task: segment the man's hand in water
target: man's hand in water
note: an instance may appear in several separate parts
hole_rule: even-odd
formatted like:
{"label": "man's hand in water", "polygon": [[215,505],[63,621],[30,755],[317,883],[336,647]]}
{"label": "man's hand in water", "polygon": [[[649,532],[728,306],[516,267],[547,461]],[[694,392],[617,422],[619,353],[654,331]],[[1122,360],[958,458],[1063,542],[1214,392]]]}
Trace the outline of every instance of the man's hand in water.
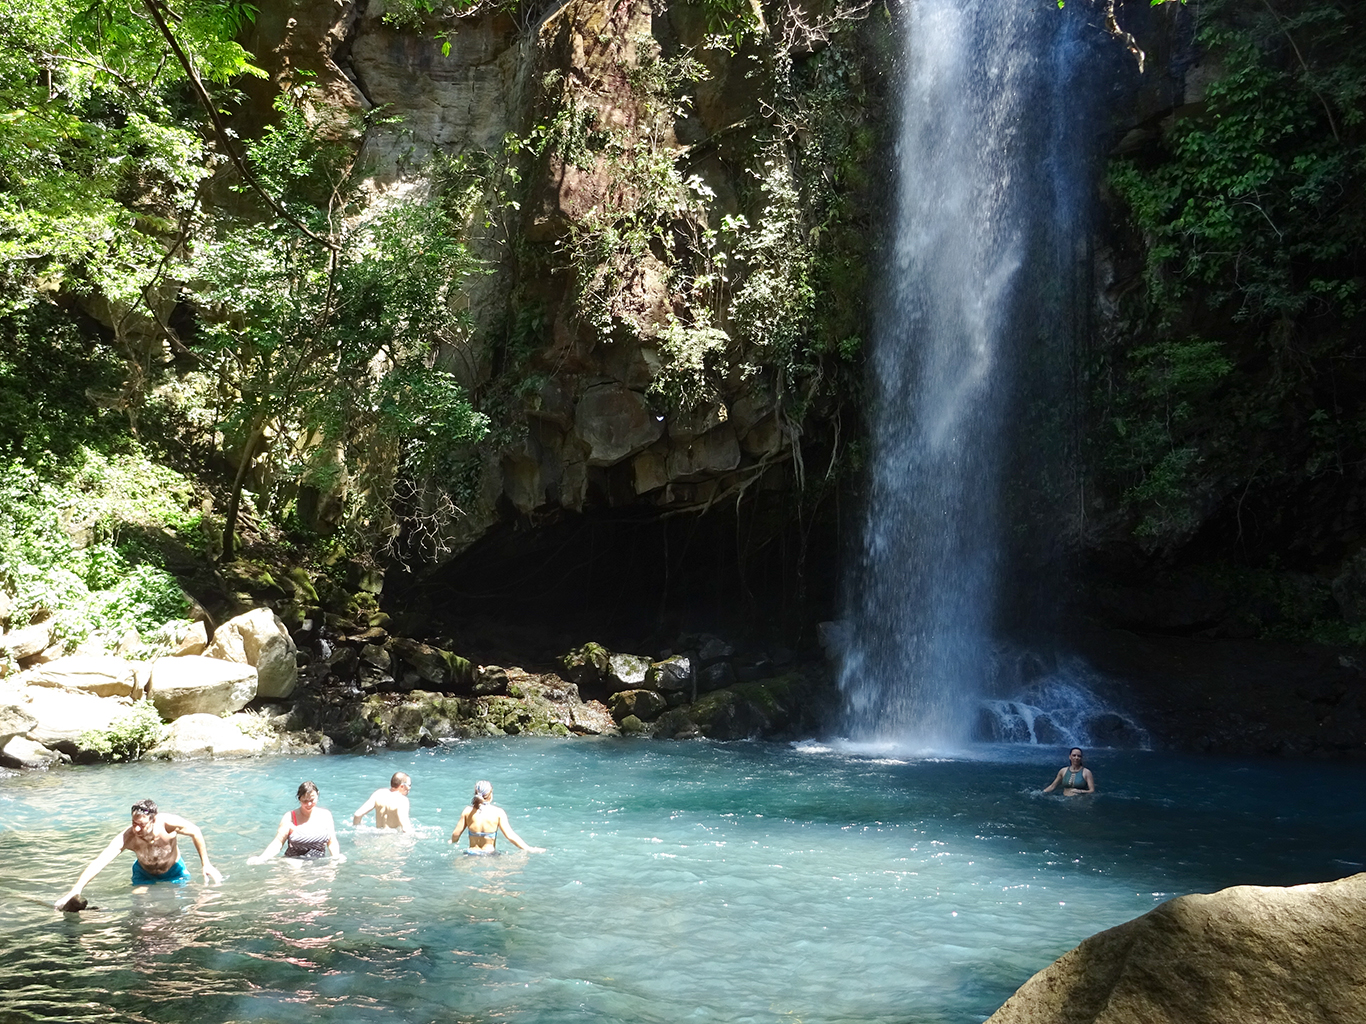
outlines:
{"label": "man's hand in water", "polygon": [[52,904],[56,910],[62,911],[83,909],[87,902],[81,897],[78,889],[71,889]]}
{"label": "man's hand in water", "polygon": [[203,868],[204,881],[207,883],[221,884],[223,880],[221,873],[212,864],[204,863]]}

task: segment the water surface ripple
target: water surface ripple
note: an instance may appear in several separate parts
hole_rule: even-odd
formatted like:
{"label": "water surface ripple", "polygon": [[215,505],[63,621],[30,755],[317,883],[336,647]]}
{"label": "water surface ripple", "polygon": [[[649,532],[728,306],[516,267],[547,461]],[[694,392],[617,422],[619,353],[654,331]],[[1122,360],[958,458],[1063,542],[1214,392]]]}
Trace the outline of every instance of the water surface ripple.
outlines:
{"label": "water surface ripple", "polygon": [[[1203,760],[1139,753],[1099,753],[1090,760],[1103,793],[1072,801],[1038,794],[1064,758],[1058,751],[984,747],[971,759],[916,760],[801,745],[556,741],[472,742],[442,750],[372,756],[82,768],[0,777],[0,1020],[510,1022],[517,1024],[799,1020],[810,1024],[981,1021],[1030,975],[1085,936],[1133,917],[1171,896],[1244,882],[1287,884],[1352,874],[1366,845],[1366,813],[1341,810],[1345,793],[1361,791],[1366,768]],[[125,853],[85,890],[100,911],[64,916],[45,909],[126,819],[130,803],[146,795],[201,824],[226,883],[131,891]],[[315,779],[339,823],[347,862],[249,866],[303,778]],[[490,778],[519,833],[546,853],[466,858],[445,841],[477,778]],[[397,769],[411,773],[416,838],[350,827],[349,812]]]}

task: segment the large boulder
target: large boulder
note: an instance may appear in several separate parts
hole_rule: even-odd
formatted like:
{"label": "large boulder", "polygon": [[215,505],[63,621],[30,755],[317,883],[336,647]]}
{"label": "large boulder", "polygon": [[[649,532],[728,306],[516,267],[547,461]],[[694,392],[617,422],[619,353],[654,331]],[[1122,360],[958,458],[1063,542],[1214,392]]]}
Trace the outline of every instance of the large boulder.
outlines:
{"label": "large boulder", "polygon": [[25,735],[37,724],[37,720],[22,707],[16,704],[7,704],[0,707],[0,747],[5,746],[13,737]]}
{"label": "large boulder", "polygon": [[640,688],[644,686],[652,664],[648,658],[627,654],[611,654],[608,659],[607,678],[610,682],[617,685],[618,689]]}
{"label": "large boulder", "polygon": [[24,689],[25,700],[20,708],[37,722],[26,734],[27,738],[49,748],[64,749],[69,753],[75,751],[79,737],[86,732],[97,730],[108,730],[115,720],[127,713],[132,701],[121,698],[105,697],[55,687],[34,686]]}
{"label": "large boulder", "polygon": [[473,682],[473,667],[468,660],[448,651],[425,644],[409,638],[395,637],[387,642],[386,647],[391,656],[409,667],[419,680],[444,688],[468,688]]}
{"label": "large boulder", "polygon": [[27,685],[65,688],[102,697],[123,697],[134,699],[138,696],[139,687],[135,662],[112,656],[78,654],[56,659],[32,670],[23,677]]}
{"label": "large boulder", "polygon": [[208,647],[208,638],[206,625],[201,619],[188,624],[178,636],[173,654],[178,656],[195,655],[203,654]]}
{"label": "large boulder", "polygon": [[612,694],[608,704],[614,718],[618,723],[633,715],[643,721],[650,721],[667,707],[666,699],[656,691],[648,689],[633,689]]}
{"label": "large boulder", "polygon": [[699,480],[735,469],[741,460],[741,451],[733,430],[729,425],[723,425],[717,429],[675,445],[667,458],[667,473],[671,480]]}
{"label": "large boulder", "polygon": [[646,686],[657,691],[668,692],[691,690],[693,683],[693,660],[685,655],[675,655],[653,664],[647,673]]}
{"label": "large boulder", "polygon": [[203,656],[164,657],[154,663],[149,688],[149,696],[162,717],[170,722],[186,715],[201,713],[223,716],[240,710],[257,696],[257,670],[249,665]]}
{"label": "large boulder", "polygon": [[31,769],[49,767],[58,763],[63,759],[61,754],[23,736],[14,736],[0,744],[0,764],[6,767]]}
{"label": "large boulder", "polygon": [[232,618],[216,629],[211,643],[204,653],[208,657],[251,666],[257,671],[257,695],[269,698],[282,698],[290,696],[298,683],[297,648],[284,623],[271,609],[262,607]]}
{"label": "large boulder", "polygon": [[727,740],[757,737],[774,738],[808,734],[819,726],[824,712],[837,698],[833,680],[828,673],[811,670],[791,672],[769,679],[738,684],[706,694],[689,706],[689,715],[707,738]]}
{"label": "large boulder", "polygon": [[1288,888],[1243,886],[1171,900],[1137,919],[1091,937],[1028,980],[986,1024],[1221,1024],[1256,1021],[1283,1024],[1321,1024],[1366,1020],[1366,958],[1361,937],[1366,933],[1366,872],[1339,881]]}
{"label": "large boulder", "polygon": [[596,736],[617,734],[619,730],[615,721],[606,707],[596,699],[579,704],[570,705],[570,720],[568,725],[571,732],[580,735]]}
{"label": "large boulder", "polygon": [[575,410],[575,432],[588,449],[587,463],[591,466],[611,466],[641,451],[660,438],[664,430],[662,419],[650,410],[641,393],[629,389],[618,383],[609,383],[588,388],[580,398]]}
{"label": "large boulder", "polygon": [[11,631],[0,637],[0,651],[7,652],[17,661],[23,661],[39,654],[52,645],[56,620],[49,618],[44,621]]}
{"label": "large boulder", "polygon": [[591,686],[603,679],[609,669],[610,652],[599,643],[589,642],[562,655],[560,661],[567,677],[579,686]]}
{"label": "large boulder", "polygon": [[270,746],[268,739],[248,731],[243,727],[253,725],[250,715],[236,715],[226,718],[211,714],[197,713],[180,717],[168,727],[162,742],[149,752],[148,757],[167,759],[183,759],[201,757],[257,756]]}

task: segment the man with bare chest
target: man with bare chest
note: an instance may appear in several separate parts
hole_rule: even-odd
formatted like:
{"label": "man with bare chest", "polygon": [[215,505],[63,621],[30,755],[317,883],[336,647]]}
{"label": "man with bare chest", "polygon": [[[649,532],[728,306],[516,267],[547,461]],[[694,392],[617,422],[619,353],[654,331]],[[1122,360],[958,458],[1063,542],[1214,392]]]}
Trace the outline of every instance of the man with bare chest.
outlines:
{"label": "man with bare chest", "polygon": [[177,836],[188,836],[193,843],[201,861],[204,881],[221,883],[222,876],[210,861],[201,831],[191,822],[176,815],[159,812],[153,800],[142,800],[131,807],[131,826],[114,837],[106,847],[88,866],[71,889],[53,905],[63,910],[70,901],[79,897],[84,886],[122,851],[127,850],[133,853],[136,859],[132,869],[133,885],[144,885],[160,882],[182,883],[189,880],[189,873],[178,851]]}
{"label": "man with bare chest", "polygon": [[409,833],[413,831],[409,815],[409,801],[408,794],[411,788],[411,779],[405,772],[395,772],[391,779],[390,788],[377,790],[370,797],[353,815],[353,824],[359,826],[364,816],[374,809],[377,828],[396,828]]}

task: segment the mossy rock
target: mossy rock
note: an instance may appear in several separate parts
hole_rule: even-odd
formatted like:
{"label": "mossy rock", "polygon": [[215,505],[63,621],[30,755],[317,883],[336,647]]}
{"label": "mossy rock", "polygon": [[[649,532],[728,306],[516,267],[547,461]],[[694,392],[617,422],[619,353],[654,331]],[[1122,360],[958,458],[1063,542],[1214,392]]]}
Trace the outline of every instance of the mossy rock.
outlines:
{"label": "mossy rock", "polygon": [[674,708],[665,712],[654,722],[654,736],[663,739],[688,739],[697,738],[703,735],[699,726],[692,718],[687,708]]}
{"label": "mossy rock", "polygon": [[780,738],[813,729],[838,698],[832,681],[825,673],[796,671],[770,679],[739,684],[707,694],[685,710],[706,737],[717,739]]}
{"label": "mossy rock", "polygon": [[667,702],[663,696],[651,689],[633,689],[615,693],[609,698],[608,705],[614,719],[621,723],[625,718],[634,716],[642,721],[649,721],[665,710]]}
{"label": "mossy rock", "polygon": [[319,603],[319,597],[318,592],[308,574],[302,567],[297,566],[288,570],[287,577],[294,586],[294,601],[303,602],[315,605]]}
{"label": "mossy rock", "polygon": [[599,643],[589,642],[561,656],[559,660],[568,678],[573,682],[582,686],[592,686],[601,682],[608,671],[610,652]]}

